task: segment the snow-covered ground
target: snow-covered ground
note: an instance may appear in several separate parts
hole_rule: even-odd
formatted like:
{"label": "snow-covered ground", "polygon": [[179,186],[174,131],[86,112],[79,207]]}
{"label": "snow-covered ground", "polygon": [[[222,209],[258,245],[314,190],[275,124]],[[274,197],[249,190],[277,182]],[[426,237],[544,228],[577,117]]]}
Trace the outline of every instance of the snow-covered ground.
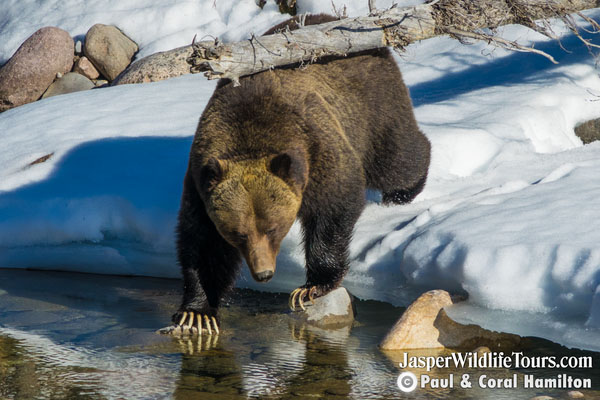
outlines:
{"label": "snow-covered ground", "polygon": [[[517,39],[553,54],[561,64],[554,65],[538,55],[508,52],[479,44],[466,46],[443,36],[409,46],[397,60],[411,91],[419,124],[433,144],[432,164],[426,188],[412,205],[380,207],[374,193],[356,228],[351,250],[352,266],[344,284],[359,297],[406,304],[428,287],[468,292],[470,302],[455,311],[455,317],[512,332],[549,338],[569,346],[600,350],[600,207],[600,142],[584,146],[572,130],[577,123],[600,116],[600,77],[594,59],[573,35],[562,32],[561,44],[545,40],[525,27],[511,26],[502,29],[502,36]],[[54,97],[0,113],[0,267],[56,269],[103,273],[179,277],[175,261],[173,232],[189,147],[197,120],[215,85],[201,76],[184,76],[172,80],[142,85],[127,85]],[[41,26],[57,25],[80,37],[94,23],[116,24],[141,45],[138,57],[189,43],[194,34],[219,36],[226,40],[239,40],[283,20],[272,0],[260,11],[252,0],[130,1],[105,0],[85,3],[74,0],[36,2],[13,0],[0,3],[0,62],[7,60],[20,43]],[[303,257],[299,245],[299,227],[295,226],[284,242],[275,279],[267,285],[256,285],[245,271],[239,285],[268,290],[291,290],[303,281]],[[301,11],[331,12],[330,2],[300,1]],[[350,16],[366,12],[366,1],[335,1],[338,8],[346,2]],[[52,153],[50,160],[30,166],[31,161]],[[600,19],[599,10],[587,14]]]}

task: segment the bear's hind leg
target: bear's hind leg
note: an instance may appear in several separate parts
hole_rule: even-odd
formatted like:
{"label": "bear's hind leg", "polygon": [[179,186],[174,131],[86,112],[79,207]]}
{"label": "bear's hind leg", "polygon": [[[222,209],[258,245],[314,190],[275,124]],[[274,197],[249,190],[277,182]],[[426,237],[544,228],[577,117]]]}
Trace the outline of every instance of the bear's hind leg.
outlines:
{"label": "bear's hind leg", "polygon": [[412,188],[404,189],[400,189],[394,190],[387,192],[382,192],[382,203],[386,205],[391,204],[406,204],[411,202],[424,188],[427,176],[425,174]]}
{"label": "bear's hind leg", "polygon": [[406,127],[399,122],[397,126],[388,129],[382,139],[375,145],[375,156],[365,170],[369,187],[382,191],[382,204],[403,204],[410,203],[424,188],[427,178],[430,161],[431,144],[423,133],[419,130],[414,121],[405,121]]}

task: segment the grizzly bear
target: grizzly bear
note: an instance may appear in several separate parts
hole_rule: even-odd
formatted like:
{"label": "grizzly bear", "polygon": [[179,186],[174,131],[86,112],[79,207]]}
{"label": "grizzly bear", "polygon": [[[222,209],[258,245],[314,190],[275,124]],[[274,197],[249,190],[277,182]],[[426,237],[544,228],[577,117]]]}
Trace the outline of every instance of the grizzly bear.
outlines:
{"label": "grizzly bear", "polygon": [[[280,244],[295,220],[299,219],[302,225],[306,263],[306,284],[292,292],[290,306],[304,308],[304,302],[326,294],[339,286],[349,267],[348,250],[354,226],[365,205],[365,188],[381,190],[383,203],[403,204],[411,201],[422,189],[426,180],[430,158],[430,143],[417,126],[410,97],[399,70],[388,49],[382,48],[349,55],[344,58],[327,58],[298,69],[298,65],[266,71],[241,78],[238,87],[225,78],[219,82],[200,119],[191,148],[178,218],[177,235],[178,260],[185,280],[182,305],[173,317],[174,329],[191,332],[219,332],[218,308],[223,297],[234,285],[243,257],[255,281],[266,282],[273,276]],[[336,20],[331,15],[306,16],[305,24],[316,24]],[[287,27],[291,30],[298,28],[298,17],[271,28],[266,35]]]}

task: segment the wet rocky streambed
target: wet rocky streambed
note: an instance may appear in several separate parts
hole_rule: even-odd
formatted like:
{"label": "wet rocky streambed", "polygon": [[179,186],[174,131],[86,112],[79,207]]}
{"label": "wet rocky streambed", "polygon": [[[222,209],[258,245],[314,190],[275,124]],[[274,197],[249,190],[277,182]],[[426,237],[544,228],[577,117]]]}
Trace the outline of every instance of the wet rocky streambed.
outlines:
{"label": "wet rocky streambed", "polygon": [[[507,378],[517,374],[519,383],[523,374],[535,374],[536,378],[553,377],[561,373],[593,381],[592,389],[579,391],[587,398],[600,398],[600,358],[598,354],[567,349],[543,340],[527,339],[519,350],[530,356],[557,355],[593,357],[593,368],[564,370],[556,369],[434,369],[429,376],[445,378],[452,374],[456,375],[454,389],[418,389],[408,394],[400,391],[396,383],[404,353],[384,353],[376,346],[404,309],[373,301],[356,301],[357,319],[352,327],[334,330],[324,330],[306,325],[291,317],[287,307],[288,295],[237,290],[223,310],[221,336],[187,340],[158,335],[154,331],[169,323],[169,317],[178,304],[181,282],[174,280],[135,278],[52,272],[0,270],[0,399],[238,399],[242,398],[279,399],[390,399],[399,398],[528,399],[541,395],[568,399],[567,389],[507,389],[459,388],[460,377],[467,372],[475,382],[481,374],[496,378]],[[447,355],[448,351],[410,351],[410,356]]]}

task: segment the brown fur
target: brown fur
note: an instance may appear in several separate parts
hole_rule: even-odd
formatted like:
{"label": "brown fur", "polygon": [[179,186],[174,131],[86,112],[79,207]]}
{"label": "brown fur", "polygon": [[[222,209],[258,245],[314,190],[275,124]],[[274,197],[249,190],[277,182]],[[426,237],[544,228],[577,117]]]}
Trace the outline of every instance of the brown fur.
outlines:
{"label": "brown fur", "polygon": [[[307,269],[307,286],[318,286],[317,295],[322,295],[339,285],[348,267],[348,247],[354,225],[364,207],[366,187],[382,191],[384,202],[409,202],[424,187],[430,156],[430,143],[417,127],[410,98],[397,66],[386,48],[356,54],[346,58],[322,60],[305,68],[281,68],[242,78],[238,88],[225,79],[219,83],[200,120],[191,151],[179,218],[178,241],[179,259],[184,273],[186,291],[180,311],[211,312],[215,314],[223,293],[233,285],[241,255],[245,258],[255,279],[265,271],[274,271],[276,258],[281,241],[297,217],[301,220],[304,232]],[[307,23],[331,21],[333,16],[309,16]],[[281,24],[269,30],[283,29]]]}

